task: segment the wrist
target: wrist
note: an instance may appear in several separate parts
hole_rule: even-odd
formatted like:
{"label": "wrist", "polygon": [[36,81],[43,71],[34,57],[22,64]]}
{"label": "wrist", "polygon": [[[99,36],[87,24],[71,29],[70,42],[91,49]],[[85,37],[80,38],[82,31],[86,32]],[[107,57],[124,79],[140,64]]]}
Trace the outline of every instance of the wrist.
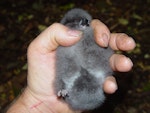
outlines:
{"label": "wrist", "polygon": [[49,96],[44,95],[42,96],[34,93],[27,87],[16,101],[15,101],[7,112],[8,113],[80,113],[80,111],[76,111],[76,112],[71,110],[68,106],[68,105],[64,103],[59,100],[58,99],[55,95],[50,95],[52,96],[48,95]]}
{"label": "wrist", "polygon": [[16,101],[13,102],[11,106],[7,112],[8,113],[42,113],[40,112],[49,113],[56,113],[54,112],[49,108],[51,108],[48,104],[48,102],[37,99],[39,98],[37,97],[33,94],[32,93],[29,88],[26,88]]}
{"label": "wrist", "polygon": [[22,97],[23,97],[25,91],[20,95],[12,102],[8,108],[7,112],[5,113],[20,113],[18,112],[25,113],[30,113],[27,108],[23,101]]}

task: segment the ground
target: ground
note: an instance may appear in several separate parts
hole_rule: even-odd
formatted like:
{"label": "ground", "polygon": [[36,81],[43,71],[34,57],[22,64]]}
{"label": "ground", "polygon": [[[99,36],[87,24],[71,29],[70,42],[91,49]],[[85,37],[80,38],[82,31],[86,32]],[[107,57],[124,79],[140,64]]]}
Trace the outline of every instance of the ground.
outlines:
{"label": "ground", "polygon": [[27,64],[27,60],[26,56],[27,48],[30,42],[44,29],[48,26],[55,22],[59,22],[65,12],[72,8],[77,7],[83,8],[89,12],[94,18],[98,18],[107,25],[112,32],[124,32],[133,37],[136,42],[136,47],[133,51],[127,52],[121,52],[133,60],[134,66],[130,72],[126,73],[114,73],[117,80],[119,87],[118,91],[112,95],[108,95],[107,99],[105,103],[102,107],[92,112],[95,113],[101,111],[101,113],[149,113],[150,107],[150,41],[148,38],[150,35],[150,31],[149,27],[150,17],[149,15],[150,11],[150,0],[135,0],[137,1],[129,0],[123,0],[125,1],[115,0],[98,1],[90,0],[82,0],[78,1],[74,0],[67,1],[67,0],[58,1],[54,0],[48,0],[50,1],[42,0],[32,1],[28,0],[24,1],[10,0],[0,0],[0,55],[1,56],[0,63],[0,112],[2,112],[6,106],[7,106],[20,94],[21,90],[26,86]]}

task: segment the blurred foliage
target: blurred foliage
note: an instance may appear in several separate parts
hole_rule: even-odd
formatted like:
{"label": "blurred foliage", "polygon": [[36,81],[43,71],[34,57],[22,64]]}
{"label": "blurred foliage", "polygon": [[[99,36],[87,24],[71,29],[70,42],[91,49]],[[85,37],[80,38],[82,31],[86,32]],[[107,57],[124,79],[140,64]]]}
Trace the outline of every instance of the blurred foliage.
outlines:
{"label": "blurred foliage", "polygon": [[[150,27],[149,29],[150,18],[149,13],[150,15],[150,0],[124,0],[126,1],[114,0],[99,1],[91,0],[79,0],[81,1],[69,0],[71,1],[65,0],[60,1],[54,0],[38,0],[34,1],[28,0],[24,1],[10,0],[1,0],[0,3],[0,53],[1,57],[0,62],[0,101],[0,112],[19,94],[21,89],[26,86],[27,64],[27,60],[26,56],[27,48],[30,42],[41,32],[48,26],[55,22],[59,22],[65,12],[70,9],[76,7],[84,8],[86,10],[95,18],[99,19],[107,25],[112,32],[124,32],[134,38],[136,42],[136,47],[133,51],[125,52],[121,52],[133,60],[134,64],[133,70],[129,73],[119,74],[115,77],[117,78],[120,90],[112,96],[115,100],[111,98],[107,104],[106,108],[113,107],[110,111],[102,110],[102,113],[113,113],[113,109],[115,113],[148,113],[150,106],[150,67],[150,42],[149,38],[150,34]],[[120,104],[116,107],[115,106],[116,101]],[[118,102],[119,99],[115,99],[119,97],[121,101]]]}

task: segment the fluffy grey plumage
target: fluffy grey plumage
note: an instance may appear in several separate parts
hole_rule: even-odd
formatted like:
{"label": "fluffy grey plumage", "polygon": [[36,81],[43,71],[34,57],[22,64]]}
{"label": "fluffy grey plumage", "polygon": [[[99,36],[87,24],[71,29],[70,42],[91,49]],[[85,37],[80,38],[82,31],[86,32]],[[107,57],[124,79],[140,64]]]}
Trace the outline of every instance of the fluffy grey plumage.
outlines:
{"label": "fluffy grey plumage", "polygon": [[83,31],[83,36],[79,42],[72,46],[66,47],[61,47],[63,46],[58,47],[56,55],[57,59],[56,62],[56,72],[55,89],[57,96],[64,100],[67,104],[68,103],[71,108],[75,110],[90,110],[94,109],[102,104],[105,98],[103,90],[103,83],[106,77],[107,76],[112,74],[112,70],[110,67],[109,62],[109,58],[113,53],[113,51],[109,48],[102,48],[95,42],[92,28],[90,27],[90,23],[92,19],[92,17],[85,11],[81,9],[72,9],[67,13],[61,21],[61,23],[67,26],[71,29],[75,29]]}

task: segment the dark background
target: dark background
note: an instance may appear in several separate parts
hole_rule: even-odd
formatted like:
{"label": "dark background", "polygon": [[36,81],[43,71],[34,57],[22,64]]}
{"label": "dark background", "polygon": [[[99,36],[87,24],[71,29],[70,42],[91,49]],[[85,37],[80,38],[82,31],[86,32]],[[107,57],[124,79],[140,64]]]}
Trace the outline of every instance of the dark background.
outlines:
{"label": "dark background", "polygon": [[79,7],[84,9],[88,11],[94,18],[98,18],[107,25],[112,32],[123,32],[134,38],[136,42],[137,46],[133,51],[127,52],[121,52],[133,60],[134,66],[130,72],[126,73],[117,73],[115,74],[119,87],[118,91],[112,95],[108,95],[107,99],[104,105],[100,109],[93,112],[98,113],[101,111],[101,113],[150,113],[150,38],[149,40],[150,32],[149,26],[150,20],[150,0],[123,0],[125,1],[117,0],[101,0],[97,1],[93,0],[70,0],[68,3],[68,0],[16,0],[0,0],[0,58],[1,56],[0,63],[0,112],[2,112],[6,106],[10,104],[13,99],[17,97],[21,90],[21,89],[25,87],[26,83],[27,62],[26,55],[27,48],[30,42],[44,29],[48,26],[55,22],[59,22],[65,12],[74,7]]}

